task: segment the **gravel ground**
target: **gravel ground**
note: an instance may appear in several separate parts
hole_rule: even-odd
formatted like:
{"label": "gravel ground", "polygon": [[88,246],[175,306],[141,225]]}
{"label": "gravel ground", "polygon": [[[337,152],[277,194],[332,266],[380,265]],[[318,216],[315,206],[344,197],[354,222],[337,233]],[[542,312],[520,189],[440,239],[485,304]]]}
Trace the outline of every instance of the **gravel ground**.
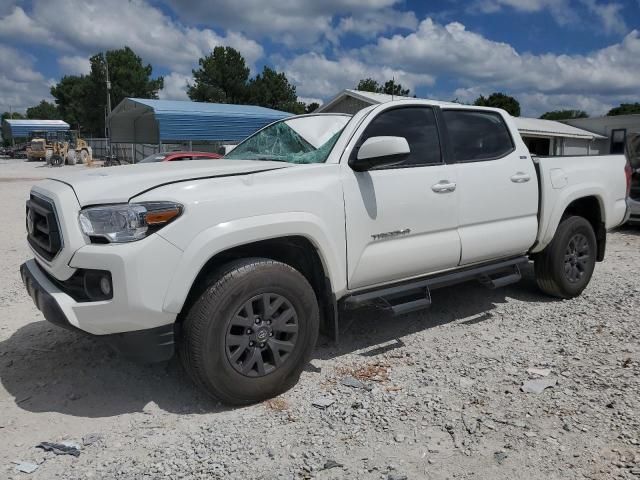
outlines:
{"label": "gravel ground", "polygon": [[[625,228],[610,234],[606,262],[598,264],[591,284],[580,298],[562,302],[538,294],[530,268],[521,283],[494,292],[472,283],[434,292],[432,310],[396,318],[371,308],[343,314],[340,345],[321,343],[297,386],[277,399],[250,407],[230,409],[211,401],[190,384],[176,361],[145,367],[120,358],[99,342],[47,324],[21,286],[18,265],[30,256],[24,238],[24,203],[34,179],[46,176],[47,169],[38,164],[0,160],[0,195],[6,218],[0,237],[5,252],[0,256],[0,477],[17,479],[154,478],[208,478],[517,479],[640,478],[640,251],[640,229]],[[79,443],[90,434],[97,434],[98,441],[82,447],[79,457],[44,452],[34,446],[43,441]],[[553,384],[541,393],[524,393],[520,387],[533,378]],[[31,474],[16,472],[16,461],[32,462],[39,467]],[[323,410],[312,405],[322,399],[332,404]]]}

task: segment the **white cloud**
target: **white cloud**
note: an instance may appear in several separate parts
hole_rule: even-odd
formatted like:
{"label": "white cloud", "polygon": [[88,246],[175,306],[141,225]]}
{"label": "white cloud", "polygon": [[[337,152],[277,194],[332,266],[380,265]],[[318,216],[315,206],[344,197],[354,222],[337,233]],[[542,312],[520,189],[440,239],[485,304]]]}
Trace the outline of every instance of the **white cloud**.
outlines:
{"label": "white cloud", "polygon": [[47,80],[41,73],[34,70],[34,59],[10,47],[0,45],[0,112],[10,110],[24,112],[28,107],[36,105],[43,99],[51,100],[49,89],[53,80]]}
{"label": "white cloud", "polygon": [[65,75],[77,75],[88,74],[90,71],[90,62],[87,56],[63,56],[58,58],[58,63],[61,69]]}
{"label": "white cloud", "polygon": [[501,90],[522,99],[525,114],[529,109],[534,115],[544,108],[581,108],[591,112],[600,113],[612,105],[637,95],[640,72],[640,32],[635,30],[626,35],[620,42],[584,55],[533,54],[519,51],[507,43],[493,41],[477,33],[468,31],[462,24],[455,22],[443,25],[426,18],[413,33],[378,38],[377,42],[356,50],[340,53],[335,60],[318,53],[306,53],[286,60],[282,58],[276,60],[278,68],[284,70],[302,96],[328,99],[344,88],[353,88],[360,78],[371,77],[381,82],[395,77],[397,81],[414,90],[416,86],[432,86],[438,77],[455,78],[460,87],[445,100],[457,97],[463,101],[471,101],[481,95]]}
{"label": "white cloud", "polygon": [[370,77],[380,82],[393,78],[405,87],[413,90],[416,86],[433,85],[434,77],[427,74],[409,73],[401,69],[367,63],[351,57],[343,56],[333,61],[322,54],[310,53],[297,56],[287,62],[281,59],[277,61],[277,68],[284,71],[289,79],[296,85],[298,94],[305,97],[322,98],[326,99],[346,88],[354,88],[360,79]]}
{"label": "white cloud", "polygon": [[386,9],[363,13],[356,16],[352,16],[341,18],[336,30],[337,34],[342,35],[347,33],[356,34],[364,38],[374,38],[379,34],[397,28],[413,30],[417,27],[418,23],[415,13],[411,11],[405,12],[392,9]]}
{"label": "white cloud", "polygon": [[625,21],[622,15],[623,5],[616,3],[601,4],[594,0],[580,0],[587,7],[590,12],[598,17],[606,33],[613,33],[624,34],[628,29]]}
{"label": "white cloud", "polygon": [[[164,0],[182,20],[199,23],[207,22],[218,26],[244,32],[253,37],[268,37],[274,41],[293,47],[309,47],[325,37],[335,43],[340,32],[334,30],[333,21],[338,16],[352,16],[354,27],[352,31],[357,34],[366,33],[362,28],[363,22],[367,22],[379,32],[387,31],[396,21],[406,24],[412,13],[407,13],[405,17],[390,8],[402,0],[289,0],[275,1],[253,0],[235,0],[224,2],[217,2],[214,9],[210,3],[199,0]],[[389,23],[385,22],[381,13],[390,14]],[[361,20],[368,15],[370,20]]]}
{"label": "white cloud", "polygon": [[298,100],[306,104],[316,103],[320,105],[322,105],[324,103],[322,99],[318,98],[308,97],[298,97]]}
{"label": "white cloud", "polygon": [[173,100],[187,100],[189,99],[186,92],[187,84],[189,83],[193,83],[193,78],[189,75],[185,75],[177,72],[173,72],[164,77],[164,85],[163,89],[159,91],[158,95],[160,99]]}
{"label": "white cloud", "polygon": [[[209,53],[216,45],[229,45],[238,49],[251,66],[263,55],[263,49],[258,43],[239,33],[231,32],[221,35],[210,29],[204,28],[187,27],[173,20],[143,0],[64,0],[53,2],[46,0],[34,0],[31,13],[27,13],[20,7],[15,7],[9,15],[0,19],[0,38],[19,38],[24,42],[47,45],[71,53],[87,55],[101,50],[129,45],[146,62],[150,62],[156,66],[164,66],[176,71],[189,72],[199,57]],[[65,19],[59,26],[56,19]]]}
{"label": "white cloud", "polygon": [[405,36],[395,35],[390,38],[380,38],[375,45],[362,48],[358,57],[372,62],[380,58],[385,59],[391,67],[411,73],[426,72],[436,72],[440,75],[454,75],[461,83],[501,87],[521,91],[528,90],[552,93],[628,94],[637,93],[637,79],[640,74],[640,33],[636,30],[630,32],[620,43],[583,55],[562,55],[550,54],[536,55],[519,52],[509,44],[493,41],[479,34],[469,31],[460,23],[451,23],[445,26],[437,24],[430,19],[426,19],[420,25],[417,31]]}

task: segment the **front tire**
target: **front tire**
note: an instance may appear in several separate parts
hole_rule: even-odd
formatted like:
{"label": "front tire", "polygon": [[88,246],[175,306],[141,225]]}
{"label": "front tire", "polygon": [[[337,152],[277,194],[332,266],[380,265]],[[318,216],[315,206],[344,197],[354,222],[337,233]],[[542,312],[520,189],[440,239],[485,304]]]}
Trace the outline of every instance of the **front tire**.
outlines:
{"label": "front tire", "polygon": [[579,296],[588,284],[594,271],[597,253],[597,244],[595,234],[592,226],[584,217],[572,216],[567,218],[560,223],[552,241],[535,259],[534,264],[535,274],[538,286],[544,293],[561,298],[567,299]]}
{"label": "front tire", "polygon": [[76,151],[71,149],[67,151],[66,164],[71,166],[76,165],[77,160]]}
{"label": "front tire", "polygon": [[252,258],[232,262],[224,266],[209,282],[205,290],[190,308],[184,321],[179,348],[179,353],[184,367],[194,381],[211,395],[227,404],[246,405],[276,396],[295,385],[305,365],[309,360],[317,339],[319,323],[319,309],[314,291],[304,276],[289,265],[268,259]]}

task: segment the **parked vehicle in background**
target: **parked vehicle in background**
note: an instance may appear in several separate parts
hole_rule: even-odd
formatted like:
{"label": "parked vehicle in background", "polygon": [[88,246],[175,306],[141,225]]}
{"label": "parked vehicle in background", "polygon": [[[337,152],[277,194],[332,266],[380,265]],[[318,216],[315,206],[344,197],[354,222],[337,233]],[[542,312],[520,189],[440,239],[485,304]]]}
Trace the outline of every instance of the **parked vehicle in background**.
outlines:
{"label": "parked vehicle in background", "polygon": [[50,137],[52,132],[38,131],[30,132],[26,148],[27,161],[42,161],[46,160],[47,150],[51,148]]}
{"label": "parked vehicle in background", "polygon": [[632,174],[629,197],[630,211],[629,223],[633,224],[640,225],[640,133],[628,134],[628,146],[627,146]]}
{"label": "parked vehicle in background", "polygon": [[149,156],[137,163],[149,163],[162,162],[175,161],[198,160],[220,159],[222,156],[216,153],[209,152],[187,151],[174,151],[172,152],[160,152]]}
{"label": "parked vehicle in background", "polygon": [[399,315],[430,306],[431,290],[474,279],[492,289],[519,281],[521,265],[533,260],[537,282],[543,293],[560,298],[577,297],[587,287],[597,262],[605,259],[606,231],[626,221],[631,170],[624,155],[532,158],[511,116],[502,110],[408,99],[367,107],[354,115],[316,114],[289,117],[261,129],[217,162],[186,162],[161,168],[143,165],[119,167],[99,174],[82,172],[35,184],[27,205],[27,239],[35,258],[21,265],[22,281],[48,321],[105,338],[123,351],[150,361],[168,360],[177,348],[187,374],[210,394],[229,404],[247,404],[277,395],[294,385],[311,355],[320,329],[336,335],[339,304],[349,308],[374,302]]}

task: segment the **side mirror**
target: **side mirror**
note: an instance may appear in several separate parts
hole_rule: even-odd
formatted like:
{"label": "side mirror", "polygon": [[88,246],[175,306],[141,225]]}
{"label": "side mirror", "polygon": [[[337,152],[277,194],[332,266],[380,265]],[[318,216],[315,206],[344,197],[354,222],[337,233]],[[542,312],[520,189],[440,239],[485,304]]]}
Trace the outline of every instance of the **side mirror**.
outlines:
{"label": "side mirror", "polygon": [[366,171],[376,167],[393,165],[401,162],[410,154],[410,148],[405,137],[389,136],[369,137],[360,147],[355,158],[350,158],[349,165],[354,171]]}

